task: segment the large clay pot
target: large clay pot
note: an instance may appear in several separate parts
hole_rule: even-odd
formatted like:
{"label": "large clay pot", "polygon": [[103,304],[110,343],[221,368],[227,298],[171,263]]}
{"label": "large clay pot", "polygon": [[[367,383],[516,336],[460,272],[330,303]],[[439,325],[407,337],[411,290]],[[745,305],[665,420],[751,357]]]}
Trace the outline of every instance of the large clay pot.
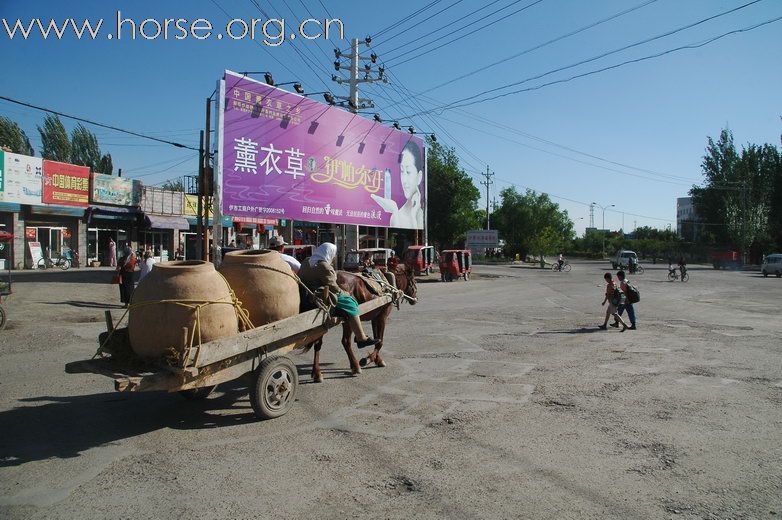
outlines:
{"label": "large clay pot", "polygon": [[226,253],[219,271],[228,281],[242,305],[249,313],[251,321],[255,327],[295,315],[299,312],[300,296],[297,281],[289,275],[293,274],[289,265],[285,262],[277,251],[267,250],[241,250]]}
{"label": "large clay pot", "polygon": [[211,303],[200,308],[200,331],[202,343],[233,335],[238,334],[238,319],[231,301],[230,289],[224,278],[215,270],[213,264],[203,261],[170,261],[155,264],[152,270],[139,284],[132,296],[128,327],[131,345],[135,353],[142,357],[157,358],[165,355],[172,347],[180,352],[184,349],[183,327],[187,327],[191,335],[194,329],[196,317],[195,309],[172,303],[139,304],[163,300],[178,300],[196,302],[218,301],[227,303]]}

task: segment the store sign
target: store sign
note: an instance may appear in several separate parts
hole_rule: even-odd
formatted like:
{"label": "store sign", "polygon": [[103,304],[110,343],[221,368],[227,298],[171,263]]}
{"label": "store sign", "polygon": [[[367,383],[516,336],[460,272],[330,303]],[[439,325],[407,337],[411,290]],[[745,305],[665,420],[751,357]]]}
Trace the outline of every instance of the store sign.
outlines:
{"label": "store sign", "polygon": [[43,256],[42,250],[40,242],[29,242],[28,245],[31,256],[32,262],[32,266],[36,267]]}
{"label": "store sign", "polygon": [[25,229],[25,236],[27,240],[30,240],[35,241],[37,238],[37,228],[31,227],[29,227]]}
{"label": "store sign", "polygon": [[82,206],[88,206],[90,191],[89,187],[90,171],[88,167],[68,164],[49,160],[43,160],[43,192],[42,199],[44,203],[61,205]]}
{"label": "store sign", "polygon": [[276,226],[278,221],[275,219],[260,218],[244,217],[232,217],[232,221],[236,223],[254,224],[268,226]]}
{"label": "store sign", "polygon": [[[184,215],[197,217],[198,213],[198,195],[184,195]],[[205,211],[211,216],[213,215],[212,208],[212,204],[210,198],[209,201],[205,206]]]}
{"label": "store sign", "polygon": [[467,232],[466,237],[466,248],[496,247],[499,245],[498,236],[498,230],[472,230]]}
{"label": "store sign", "polygon": [[139,206],[141,202],[142,186],[141,181],[97,173],[92,173],[91,202],[105,204],[124,206]]}
{"label": "store sign", "polygon": [[226,71],[224,78],[225,95],[222,100],[219,134],[223,214],[240,217],[279,218],[321,222],[422,229],[426,204],[426,184],[425,149],[423,141],[411,133],[394,130],[360,116],[267,85],[237,74]]}
{"label": "store sign", "polygon": [[3,152],[3,185],[0,191],[0,202],[7,202],[20,204],[37,205],[42,204],[42,186],[43,164],[41,159],[7,152]]}

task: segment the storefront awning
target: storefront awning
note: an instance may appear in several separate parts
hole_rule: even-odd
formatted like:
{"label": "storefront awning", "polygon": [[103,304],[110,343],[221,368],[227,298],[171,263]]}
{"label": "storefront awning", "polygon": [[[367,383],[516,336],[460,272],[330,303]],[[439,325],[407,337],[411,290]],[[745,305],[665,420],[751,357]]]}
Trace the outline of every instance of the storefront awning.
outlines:
{"label": "storefront awning", "polygon": [[190,228],[190,224],[186,218],[178,216],[164,216],[147,214],[146,216],[150,223],[150,228],[163,229],[171,229],[188,231]]}
{"label": "storefront awning", "polygon": [[149,227],[149,221],[142,210],[134,207],[94,206],[90,206],[84,212],[84,218],[88,225],[92,224],[95,219],[121,220],[134,222],[138,227],[143,228]]}
{"label": "storefront awning", "polygon": [[50,205],[46,206],[29,206],[30,215],[53,216],[82,217],[85,211],[83,207],[60,206],[56,205]]}
{"label": "storefront awning", "polygon": [[17,213],[21,211],[21,206],[20,204],[5,202],[0,202],[0,211],[5,212],[17,212]]}

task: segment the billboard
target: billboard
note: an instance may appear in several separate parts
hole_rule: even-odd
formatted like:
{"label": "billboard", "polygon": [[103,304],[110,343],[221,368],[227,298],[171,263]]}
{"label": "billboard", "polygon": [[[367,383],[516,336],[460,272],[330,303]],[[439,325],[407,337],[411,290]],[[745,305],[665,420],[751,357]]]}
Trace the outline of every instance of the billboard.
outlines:
{"label": "billboard", "polygon": [[466,248],[489,248],[498,247],[499,243],[498,234],[498,230],[471,230],[466,233]]}
{"label": "billboard", "polygon": [[224,78],[224,95],[221,100],[218,141],[223,214],[238,217],[284,219],[417,229],[423,229],[426,204],[426,163],[424,141],[412,134],[391,129],[357,115],[267,85],[226,70]]}
{"label": "billboard", "polygon": [[88,206],[90,191],[89,187],[90,171],[89,167],[75,165],[48,160],[43,160],[43,190],[42,199],[44,203],[52,204],[78,206]]}
{"label": "billboard", "polygon": [[42,204],[42,182],[43,168],[42,159],[8,152],[4,152],[4,179],[3,188],[0,192],[0,201],[20,204],[37,205]]}
{"label": "billboard", "polygon": [[92,183],[90,200],[95,203],[123,206],[139,206],[141,202],[142,185],[141,181],[97,173],[92,173]]}

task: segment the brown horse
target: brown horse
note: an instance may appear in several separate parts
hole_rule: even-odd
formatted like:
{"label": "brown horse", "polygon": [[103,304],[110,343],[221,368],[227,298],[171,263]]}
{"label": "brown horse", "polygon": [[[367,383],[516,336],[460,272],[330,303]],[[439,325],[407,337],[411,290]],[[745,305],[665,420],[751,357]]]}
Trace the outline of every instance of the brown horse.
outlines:
{"label": "brown horse", "polygon": [[[392,309],[392,305],[390,303],[361,316],[362,321],[372,321],[373,337],[379,340],[373,351],[358,363],[351,344],[353,334],[348,324],[343,323],[342,345],[348,357],[352,373],[356,375],[361,374],[361,366],[365,366],[370,361],[381,367],[386,366],[380,354],[383,344],[385,326]],[[337,284],[360,304],[378,297],[367,286],[363,279],[355,274],[343,271],[337,271]],[[396,287],[406,295],[413,299],[408,301],[412,304],[417,303],[417,286],[412,269],[403,265],[398,265],[394,270]],[[312,345],[314,349],[314,357],[311,375],[315,382],[322,382],[319,356],[322,343],[321,338]]]}

